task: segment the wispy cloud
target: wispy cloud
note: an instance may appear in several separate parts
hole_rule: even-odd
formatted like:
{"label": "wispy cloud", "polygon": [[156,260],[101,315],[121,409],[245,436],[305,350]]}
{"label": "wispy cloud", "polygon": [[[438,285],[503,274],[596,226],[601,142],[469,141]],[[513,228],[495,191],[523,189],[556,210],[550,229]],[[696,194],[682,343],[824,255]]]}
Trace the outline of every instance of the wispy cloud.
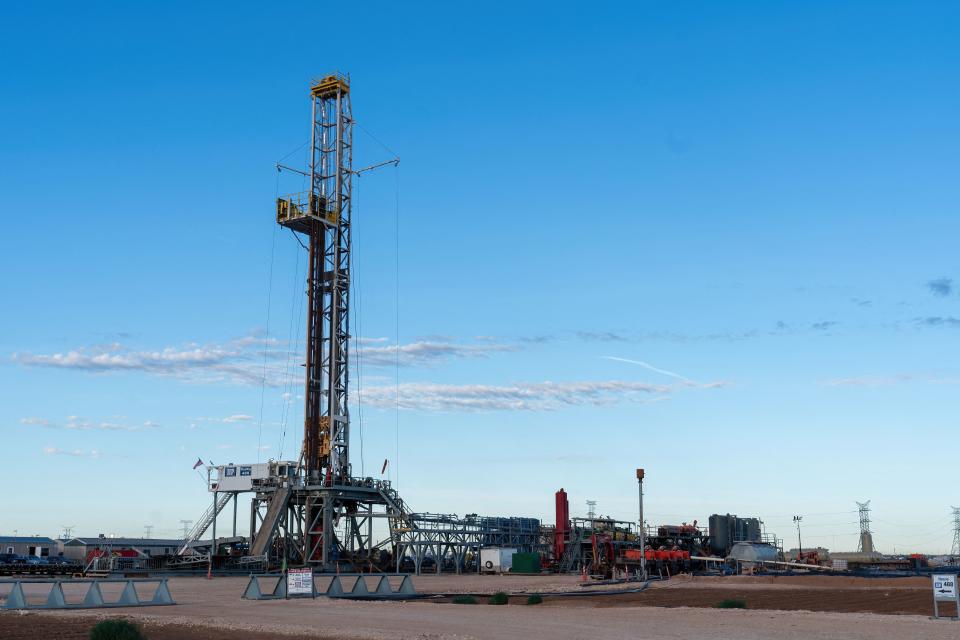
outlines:
{"label": "wispy cloud", "polygon": [[822,382],[825,386],[838,387],[882,387],[914,382],[937,384],[960,384],[960,377],[946,377],[929,374],[901,373],[888,375],[870,375],[842,378],[829,379]]}
{"label": "wispy cloud", "polygon": [[[606,381],[546,382],[524,382],[505,385],[487,385],[479,384],[457,385],[418,382],[402,384],[398,386],[369,387],[364,392],[364,402],[382,408],[391,408],[397,405],[399,393],[399,406],[404,409],[432,411],[548,411],[583,405],[610,405],[623,402],[645,403],[663,400],[678,389],[679,385],[663,385],[629,381],[612,380]],[[684,383],[681,387],[716,388],[727,386],[726,381],[699,385]]]}
{"label": "wispy cloud", "polygon": [[161,428],[157,422],[149,420],[136,424],[131,424],[127,422],[124,416],[116,416],[121,420],[111,421],[91,421],[78,416],[68,416],[65,422],[61,423],[38,417],[28,417],[19,419],[20,424],[31,426],[37,426],[52,429],[60,429],[86,431],[98,430],[105,431],[136,431]]}
{"label": "wispy cloud", "polygon": [[236,414],[223,417],[200,417],[192,419],[197,422],[219,423],[224,424],[230,424],[253,421],[253,416],[242,414]]}
{"label": "wispy cloud", "polygon": [[587,341],[610,342],[626,342],[631,339],[625,333],[613,331],[594,331],[577,331],[576,334],[580,339]]}
{"label": "wispy cloud", "polygon": [[928,316],[930,317],[919,318],[915,319],[917,323],[923,326],[934,327],[948,327],[955,328],[960,327],[960,319],[952,316]]}
{"label": "wispy cloud", "polygon": [[45,455],[58,456],[67,456],[81,458],[98,458],[102,455],[100,451],[96,449],[85,450],[79,449],[68,450],[55,447],[44,447],[42,451]]}
{"label": "wispy cloud", "polygon": [[359,346],[358,351],[364,365],[381,366],[393,366],[398,363],[403,367],[426,366],[450,359],[473,358],[483,358],[495,353],[515,351],[519,348],[514,345],[485,341],[480,344],[462,344],[453,342],[424,340],[405,344],[395,345]]}
{"label": "wispy cloud", "polygon": [[697,384],[695,382],[680,374],[666,370],[658,368],[643,361],[613,356],[600,356],[604,359],[638,365],[650,371],[680,380],[687,383]]}
{"label": "wispy cloud", "polygon": [[952,292],[954,287],[954,282],[951,278],[941,277],[927,282],[927,287],[934,296],[943,297],[949,296]]}
{"label": "wispy cloud", "polygon": [[50,354],[14,353],[12,359],[23,366],[79,370],[96,373],[117,372],[140,372],[200,381],[225,381],[259,385],[264,377],[264,358],[268,361],[266,383],[272,386],[279,385],[281,371],[277,361],[286,358],[286,351],[278,349],[278,341],[255,335],[249,335],[221,344],[201,344],[191,343],[178,347],[167,347],[157,350],[137,350],[118,343],[85,347]]}
{"label": "wispy cloud", "polygon": [[[191,382],[243,384],[258,386],[282,387],[286,385],[291,374],[289,365],[291,345],[257,335],[249,335],[223,343],[200,344],[192,343],[177,347],[167,347],[156,350],[135,349],[121,344],[93,345],[56,353],[13,353],[12,360],[24,366],[75,370],[95,373],[115,373],[134,372],[173,377]],[[428,339],[397,345],[387,343],[387,338],[357,338],[354,352],[366,366],[392,366],[398,362],[403,367],[423,367],[455,359],[487,357],[495,353],[519,350],[519,345],[488,340],[462,343],[444,339]],[[298,352],[293,358],[302,358]]]}
{"label": "wispy cloud", "polygon": [[19,422],[24,425],[38,426],[45,427],[50,427],[54,426],[49,420],[37,417],[29,417],[25,418],[21,418]]}
{"label": "wispy cloud", "polygon": [[810,328],[816,331],[827,331],[833,328],[839,324],[835,321],[820,321],[811,324]]}

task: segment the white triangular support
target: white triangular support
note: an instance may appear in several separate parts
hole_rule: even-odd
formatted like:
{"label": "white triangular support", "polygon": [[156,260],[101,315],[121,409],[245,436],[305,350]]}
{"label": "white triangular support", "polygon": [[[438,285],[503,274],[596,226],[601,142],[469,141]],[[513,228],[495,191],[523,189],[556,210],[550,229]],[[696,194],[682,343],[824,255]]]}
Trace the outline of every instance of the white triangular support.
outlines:
{"label": "white triangular support", "polygon": [[139,598],[133,583],[132,581],[128,580],[125,585],[120,597],[116,604],[134,606],[141,604]]}
{"label": "white triangular support", "polygon": [[93,581],[89,586],[84,598],[82,605],[84,607],[99,607],[103,606],[104,602],[101,590],[97,581]]}
{"label": "white triangular support", "polygon": [[262,599],[262,593],[260,589],[258,578],[252,574],[250,576],[250,580],[242,597],[245,599],[258,600]]}
{"label": "white triangular support", "polygon": [[150,603],[158,605],[170,605],[175,604],[169,591],[167,578],[161,579],[153,598]]}
{"label": "white triangular support", "polygon": [[393,593],[390,585],[389,580],[386,576],[381,576],[377,587],[375,591],[376,595],[392,595]]}
{"label": "white triangular support", "polygon": [[397,592],[395,592],[399,594],[410,595],[415,595],[416,591],[412,580],[410,575],[405,575],[401,584]]}
{"label": "white triangular support", "polygon": [[364,577],[361,575],[357,577],[356,582],[351,592],[351,596],[369,596],[370,594],[369,590],[366,584]]}
{"label": "white triangular support", "polygon": [[332,580],[325,591],[325,595],[331,597],[340,597],[345,594],[339,576],[334,576]]}
{"label": "white triangular support", "polygon": [[52,585],[49,593],[44,608],[65,608],[66,604],[64,594],[60,582],[56,581]]}
{"label": "white triangular support", "polygon": [[9,609],[23,609],[27,608],[27,604],[25,598],[22,588],[21,583],[18,581],[15,582],[11,591],[6,600],[4,608]]}

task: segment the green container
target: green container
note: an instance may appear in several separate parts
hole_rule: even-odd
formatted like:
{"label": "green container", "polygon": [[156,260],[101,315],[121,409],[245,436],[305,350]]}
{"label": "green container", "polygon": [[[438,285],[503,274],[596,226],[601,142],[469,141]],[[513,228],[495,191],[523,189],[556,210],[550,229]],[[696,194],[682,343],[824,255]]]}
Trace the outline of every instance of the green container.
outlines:
{"label": "green container", "polygon": [[512,564],[511,573],[539,574],[541,570],[540,556],[536,553],[531,553],[517,552],[512,555]]}

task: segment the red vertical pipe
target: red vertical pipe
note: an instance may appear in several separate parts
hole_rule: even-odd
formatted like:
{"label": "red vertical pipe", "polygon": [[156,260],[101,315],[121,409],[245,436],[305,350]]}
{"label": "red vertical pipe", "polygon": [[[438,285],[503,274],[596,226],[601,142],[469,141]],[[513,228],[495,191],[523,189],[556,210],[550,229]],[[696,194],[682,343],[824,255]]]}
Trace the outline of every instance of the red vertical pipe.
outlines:
{"label": "red vertical pipe", "polygon": [[554,557],[558,562],[562,557],[564,552],[566,540],[570,529],[569,516],[569,505],[567,495],[562,487],[555,495],[555,503],[556,519],[554,549]]}

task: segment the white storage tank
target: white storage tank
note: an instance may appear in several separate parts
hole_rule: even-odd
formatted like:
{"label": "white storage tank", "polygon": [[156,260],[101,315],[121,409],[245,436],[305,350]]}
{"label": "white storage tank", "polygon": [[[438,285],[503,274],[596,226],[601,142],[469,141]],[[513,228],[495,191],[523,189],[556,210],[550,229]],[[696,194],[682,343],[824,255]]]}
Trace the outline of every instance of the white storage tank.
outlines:
{"label": "white storage tank", "polygon": [[507,547],[487,547],[480,550],[480,566],[481,572],[490,573],[501,573],[510,571],[512,567],[512,560],[513,554],[517,552],[517,548]]}
{"label": "white storage tank", "polygon": [[733,545],[727,558],[740,562],[744,562],[755,563],[767,561],[777,561],[779,556],[778,549],[772,545],[764,543],[752,542],[740,542]]}

